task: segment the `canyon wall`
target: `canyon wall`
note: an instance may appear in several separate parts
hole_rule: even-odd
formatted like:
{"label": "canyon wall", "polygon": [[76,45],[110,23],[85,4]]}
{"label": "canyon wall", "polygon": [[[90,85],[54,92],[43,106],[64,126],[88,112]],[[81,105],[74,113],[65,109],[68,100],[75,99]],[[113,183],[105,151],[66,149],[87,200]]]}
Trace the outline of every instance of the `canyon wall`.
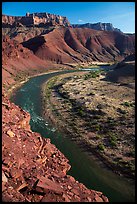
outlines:
{"label": "canyon wall", "polygon": [[[6,95],[8,89],[17,84],[22,80],[30,76],[52,69],[68,69],[66,63],[74,63],[78,65],[82,63],[102,62],[121,60],[127,56],[135,53],[135,36],[122,34],[117,32],[99,31],[87,28],[71,28],[67,18],[57,15],[45,13],[37,13],[31,14],[27,13],[26,16],[18,16],[18,17],[3,15],[2,18],[3,33],[2,46],[2,107],[2,196],[4,202],[71,202],[108,202],[108,198],[101,192],[90,190],[70,176],[66,174],[70,168],[69,162],[65,156],[47,139],[42,138],[38,133],[32,132],[29,125],[30,115],[14,104],[10,102]],[[53,26],[54,28],[47,30],[45,26]]]}
{"label": "canyon wall", "polygon": [[42,59],[47,60],[55,61],[58,63],[82,63],[87,62],[92,63],[92,61],[109,62],[119,61],[123,59],[130,54],[133,54],[135,49],[135,35],[126,35],[122,33],[117,32],[101,31],[97,31],[92,29],[86,28],[56,28],[50,32],[30,39],[22,43],[23,46],[33,51],[35,55]]}

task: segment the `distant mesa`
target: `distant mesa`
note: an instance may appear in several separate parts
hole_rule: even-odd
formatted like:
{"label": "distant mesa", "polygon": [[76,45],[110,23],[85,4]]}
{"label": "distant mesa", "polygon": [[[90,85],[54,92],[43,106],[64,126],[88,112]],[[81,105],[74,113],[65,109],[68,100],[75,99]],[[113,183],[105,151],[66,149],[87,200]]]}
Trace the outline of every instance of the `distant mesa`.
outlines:
{"label": "distant mesa", "polygon": [[21,24],[25,26],[29,26],[36,25],[34,26],[43,25],[51,25],[49,26],[56,25],[69,27],[70,25],[70,24],[67,18],[59,15],[51,14],[44,12],[46,13],[34,13],[30,14],[28,11],[26,14],[26,16],[14,16],[2,15],[2,25],[3,27],[10,26],[8,27],[13,27],[20,23]]}
{"label": "distant mesa", "polygon": [[113,31],[122,32],[120,29],[116,28],[115,29],[111,23],[105,23],[97,22],[99,23],[95,23],[91,24],[93,23],[79,24],[72,24],[72,27],[75,28],[89,28],[97,30],[108,31]]}
{"label": "distant mesa", "polygon": [[42,13],[31,13],[31,15],[28,11],[25,16],[14,16],[2,15],[2,27],[6,27],[25,26],[40,26],[38,27],[45,26],[60,26],[78,28],[88,28],[96,30],[109,31],[113,31],[122,32],[120,29],[116,28],[115,29],[111,23],[103,23],[99,22],[97,23],[75,24],[70,24],[70,23],[67,18],[59,15],[51,14],[46,12]]}

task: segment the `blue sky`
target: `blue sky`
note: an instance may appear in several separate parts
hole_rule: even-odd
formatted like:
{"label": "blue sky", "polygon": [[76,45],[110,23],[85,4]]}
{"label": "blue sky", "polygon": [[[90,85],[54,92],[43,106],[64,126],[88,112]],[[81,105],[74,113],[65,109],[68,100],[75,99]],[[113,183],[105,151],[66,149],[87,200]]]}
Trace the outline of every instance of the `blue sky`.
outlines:
{"label": "blue sky", "polygon": [[99,22],[112,23],[114,27],[118,27],[122,31],[126,33],[134,33],[135,31],[135,2],[3,2],[2,5],[2,13],[7,15],[18,16],[22,16],[26,14],[26,12],[32,13],[35,12],[46,12],[59,15],[66,16],[71,24],[95,23]]}

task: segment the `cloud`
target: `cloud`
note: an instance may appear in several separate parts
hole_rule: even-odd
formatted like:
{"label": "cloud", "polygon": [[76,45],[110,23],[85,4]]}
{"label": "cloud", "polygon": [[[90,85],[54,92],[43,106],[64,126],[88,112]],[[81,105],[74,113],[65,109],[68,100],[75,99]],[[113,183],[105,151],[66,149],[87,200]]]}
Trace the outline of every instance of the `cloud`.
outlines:
{"label": "cloud", "polygon": [[78,22],[84,22],[84,20],[79,19]]}

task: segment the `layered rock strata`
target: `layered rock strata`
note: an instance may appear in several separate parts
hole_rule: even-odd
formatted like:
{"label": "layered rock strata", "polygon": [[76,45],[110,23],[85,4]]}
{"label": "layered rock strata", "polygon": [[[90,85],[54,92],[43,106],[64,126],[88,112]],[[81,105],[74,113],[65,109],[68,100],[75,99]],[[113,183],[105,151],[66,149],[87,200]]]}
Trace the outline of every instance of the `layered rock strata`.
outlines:
{"label": "layered rock strata", "polygon": [[2,23],[3,27],[7,27],[7,26],[11,27],[25,25],[25,26],[40,25],[38,26],[45,25],[50,25],[48,26],[55,25],[66,26],[70,26],[70,24],[66,17],[61,17],[63,16],[47,13],[31,13],[33,14],[26,13],[26,16],[14,16],[2,15]]}
{"label": "layered rock strata", "polygon": [[48,60],[56,62],[60,64],[71,63],[82,63],[86,62],[91,63],[96,61],[103,62],[112,62],[119,61],[123,59],[127,56],[134,53],[135,45],[134,39],[135,35],[131,35],[131,36],[116,32],[98,31],[86,28],[57,28],[46,34],[35,37],[23,42],[22,45],[27,48],[33,51],[35,55],[44,60]]}
{"label": "layered rock strata", "polygon": [[[19,43],[15,40],[10,39],[8,36],[4,36],[2,40],[2,76],[3,88],[11,86],[14,84],[15,84],[16,86],[19,81],[23,81],[31,75],[31,76],[42,72],[46,72],[50,69],[55,69],[53,70],[59,69],[58,65],[56,64],[55,66],[53,62],[47,60],[45,61],[33,54],[33,52],[28,49],[24,47]],[[61,69],[61,64],[60,67]]]}

